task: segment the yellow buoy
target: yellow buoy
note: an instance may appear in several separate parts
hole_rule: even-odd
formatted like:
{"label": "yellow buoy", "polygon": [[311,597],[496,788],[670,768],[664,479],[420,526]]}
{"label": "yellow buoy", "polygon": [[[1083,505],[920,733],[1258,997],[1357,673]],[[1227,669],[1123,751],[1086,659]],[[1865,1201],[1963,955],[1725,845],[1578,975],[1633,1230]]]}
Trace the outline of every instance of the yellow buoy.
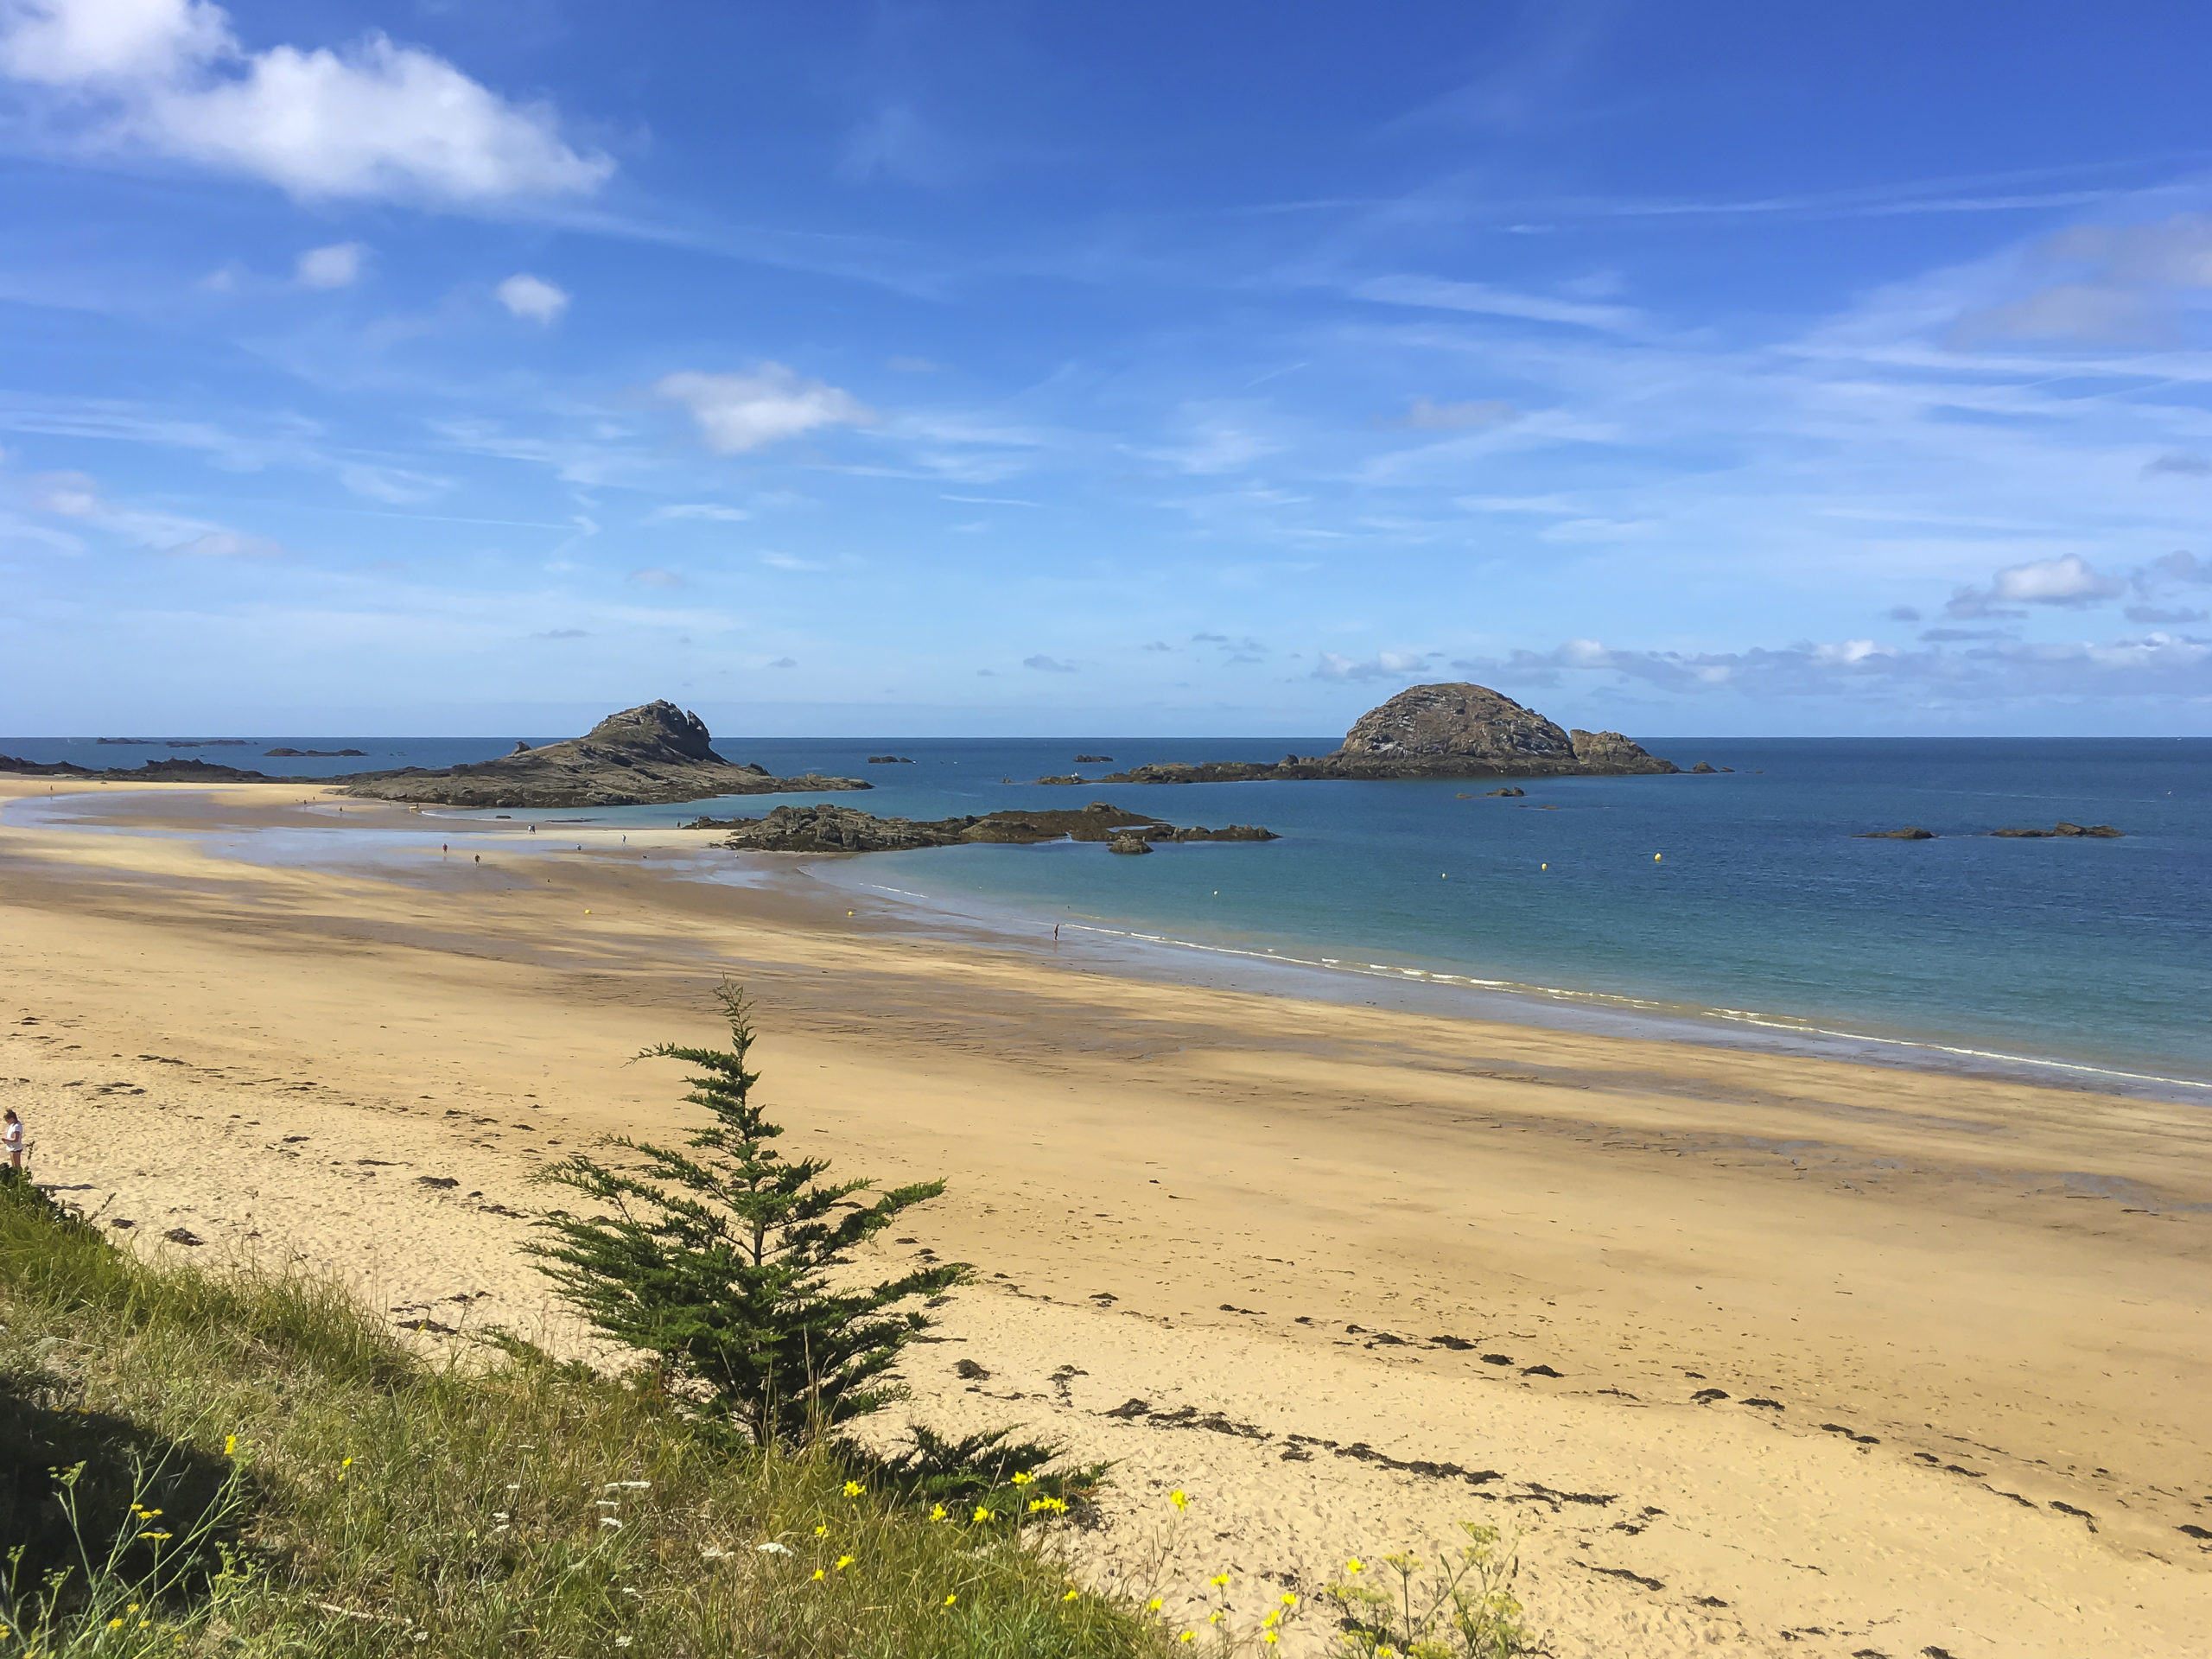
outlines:
{"label": "yellow buoy", "polygon": [[1540,865],[1540,870],[1548,871],[1548,862]]}
{"label": "yellow buoy", "polygon": [[1660,861],[1663,855],[1655,852],[1654,858],[1654,861]]}

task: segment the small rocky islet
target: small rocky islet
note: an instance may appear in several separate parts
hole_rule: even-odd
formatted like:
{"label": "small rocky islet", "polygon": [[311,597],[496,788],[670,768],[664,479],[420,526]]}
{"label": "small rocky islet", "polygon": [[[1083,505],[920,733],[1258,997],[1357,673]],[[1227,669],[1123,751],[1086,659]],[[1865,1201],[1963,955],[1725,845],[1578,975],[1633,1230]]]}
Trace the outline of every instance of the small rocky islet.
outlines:
{"label": "small rocky islet", "polygon": [[[2070,838],[2123,839],[2126,832],[2108,824],[2085,826],[2062,821],[2049,830],[2032,828],[2005,828],[1977,833],[1986,838],[2019,839]],[[1858,832],[1852,838],[1923,841],[1939,838],[1936,833],[1919,826],[1908,826],[1895,830]]]}
{"label": "small rocky islet", "polygon": [[1017,810],[930,820],[878,817],[849,807],[830,804],[777,806],[761,819],[696,819],[688,828],[730,831],[718,844],[734,850],[821,854],[865,853],[982,843],[1027,845],[1062,839],[1106,842],[1113,852],[1150,852],[1154,842],[1268,842],[1280,837],[1261,826],[1232,824],[1218,830],[1179,826],[1100,801],[1078,810]]}

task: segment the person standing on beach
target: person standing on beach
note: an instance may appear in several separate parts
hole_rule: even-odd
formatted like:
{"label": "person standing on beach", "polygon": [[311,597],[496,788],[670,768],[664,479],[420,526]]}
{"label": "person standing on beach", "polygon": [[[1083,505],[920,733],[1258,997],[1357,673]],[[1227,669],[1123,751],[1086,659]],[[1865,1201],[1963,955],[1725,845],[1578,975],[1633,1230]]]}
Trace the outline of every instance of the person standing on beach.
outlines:
{"label": "person standing on beach", "polygon": [[0,1146],[4,1146],[10,1167],[19,1170],[23,1166],[24,1128],[17,1112],[9,1108],[4,1114],[4,1132],[0,1134]]}

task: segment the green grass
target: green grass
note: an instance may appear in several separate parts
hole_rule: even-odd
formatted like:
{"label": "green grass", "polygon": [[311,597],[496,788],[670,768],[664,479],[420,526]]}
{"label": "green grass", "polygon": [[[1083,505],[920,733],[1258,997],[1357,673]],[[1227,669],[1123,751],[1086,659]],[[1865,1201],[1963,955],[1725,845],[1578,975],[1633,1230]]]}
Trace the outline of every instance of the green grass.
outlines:
{"label": "green grass", "polygon": [[463,1364],[435,1364],[412,1353],[338,1287],[309,1281],[147,1265],[0,1171],[0,1546],[11,1558],[0,1571],[0,1656],[238,1655],[589,1656],[974,1656],[976,1659],[1158,1656],[1171,1645],[1151,1620],[1071,1586],[1044,1535],[930,1522],[918,1510],[870,1491],[849,1496],[849,1471],[829,1451],[794,1455],[746,1450],[692,1421],[656,1392],[521,1348]]}

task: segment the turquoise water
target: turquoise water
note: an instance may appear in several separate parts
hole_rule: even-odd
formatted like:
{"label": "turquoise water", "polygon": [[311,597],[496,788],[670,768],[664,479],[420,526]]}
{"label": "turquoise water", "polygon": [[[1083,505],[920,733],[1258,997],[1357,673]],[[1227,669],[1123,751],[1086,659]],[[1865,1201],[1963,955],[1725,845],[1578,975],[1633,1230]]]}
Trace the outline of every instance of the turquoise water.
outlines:
{"label": "turquoise water", "polygon": [[[1945,1053],[2022,1057],[2185,1083],[2212,1084],[2212,740],[1652,740],[1655,752],[1736,769],[1717,776],[1535,780],[1522,800],[1480,798],[1481,782],[1249,784],[1050,788],[999,780],[1071,772],[1077,752],[1114,754],[1117,766],[1153,760],[1276,759],[1334,747],[1319,736],[1298,740],[717,740],[721,753],[785,773],[811,769],[868,778],[875,791],[833,798],[879,813],[925,817],[1104,799],[1180,823],[1262,823],[1284,836],[1276,843],[1169,846],[1143,858],[1115,857],[1096,844],[957,848],[816,863],[816,874],[995,920],[1103,942],[1135,936],[1224,963],[1304,962],[1322,972],[1457,987],[1522,987],[1546,999],[1723,1020],[1738,1027],[1853,1033]],[[593,811],[602,823],[759,814],[780,798],[749,798],[685,806]],[[1976,832],[2062,821],[2118,825],[2117,841],[2006,841]],[[432,764],[432,744],[375,738],[369,765]],[[435,744],[435,765],[505,752],[505,739]],[[1937,831],[1934,842],[1855,841],[1853,832],[1912,823]],[[0,752],[60,759],[50,744],[0,739]],[[871,752],[912,755],[912,766],[866,766]]]}

